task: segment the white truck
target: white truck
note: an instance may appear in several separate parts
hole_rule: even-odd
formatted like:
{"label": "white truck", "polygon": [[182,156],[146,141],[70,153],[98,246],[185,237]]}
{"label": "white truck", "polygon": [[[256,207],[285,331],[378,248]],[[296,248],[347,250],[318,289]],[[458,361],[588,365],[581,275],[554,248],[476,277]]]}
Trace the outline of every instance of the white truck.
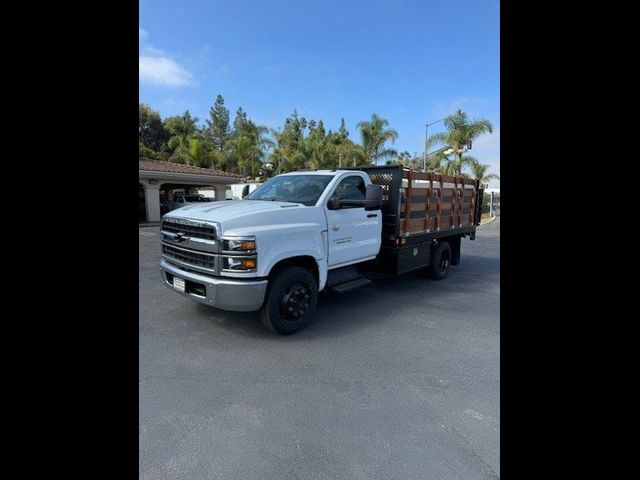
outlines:
{"label": "white truck", "polygon": [[428,270],[436,280],[446,278],[449,266],[459,264],[461,239],[468,235],[473,241],[480,216],[482,192],[477,181],[431,173],[412,172],[401,167],[384,166],[353,169],[298,171],[273,177],[242,200],[194,204],[164,215],[161,228],[162,244],[161,275],[166,286],[193,300],[225,310],[236,311],[260,311],[261,322],[269,329],[282,334],[290,334],[307,326],[315,311],[319,291],[328,290],[343,292],[372,282],[369,277],[421,269]]}
{"label": "white truck", "polygon": [[164,205],[164,208],[167,212],[186,206],[186,205],[203,203],[211,201],[211,200],[201,194],[194,194],[176,193],[172,200],[167,200]]}
{"label": "white truck", "polygon": [[227,196],[227,200],[241,200],[249,194],[256,190],[263,183],[241,183],[239,184],[231,184],[226,192]]}

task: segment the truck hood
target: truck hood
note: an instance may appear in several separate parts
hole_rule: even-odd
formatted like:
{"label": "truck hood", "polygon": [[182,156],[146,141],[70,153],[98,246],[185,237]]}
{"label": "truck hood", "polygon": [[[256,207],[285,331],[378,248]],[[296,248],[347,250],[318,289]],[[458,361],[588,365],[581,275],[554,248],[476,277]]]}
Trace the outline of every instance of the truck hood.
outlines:
{"label": "truck hood", "polygon": [[223,232],[228,232],[235,229],[250,230],[265,226],[272,226],[297,223],[315,223],[320,224],[324,219],[324,215],[318,207],[307,207],[303,204],[277,201],[237,200],[233,201],[224,201],[193,204],[185,206],[167,213],[163,218],[177,218],[215,222],[220,222]]}

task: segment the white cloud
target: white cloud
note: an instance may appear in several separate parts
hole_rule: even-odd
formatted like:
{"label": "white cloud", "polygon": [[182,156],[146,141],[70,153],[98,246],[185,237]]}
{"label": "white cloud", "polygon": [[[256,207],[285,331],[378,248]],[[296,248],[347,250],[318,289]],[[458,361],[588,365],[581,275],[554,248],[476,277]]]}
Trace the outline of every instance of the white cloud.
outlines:
{"label": "white cloud", "polygon": [[159,57],[139,55],[139,76],[140,82],[158,86],[179,87],[189,85],[193,76],[175,61],[168,57],[159,56]]}
{"label": "white cloud", "polygon": [[141,49],[141,54],[146,56],[159,57],[170,57],[170,55],[166,53],[166,52],[162,50],[157,48],[150,44],[145,44]]}
{"label": "white cloud", "polygon": [[139,38],[141,45],[139,56],[139,82],[155,86],[182,87],[190,84],[192,79],[192,74],[183,67],[168,54],[149,43],[144,43],[149,34],[139,26]]}

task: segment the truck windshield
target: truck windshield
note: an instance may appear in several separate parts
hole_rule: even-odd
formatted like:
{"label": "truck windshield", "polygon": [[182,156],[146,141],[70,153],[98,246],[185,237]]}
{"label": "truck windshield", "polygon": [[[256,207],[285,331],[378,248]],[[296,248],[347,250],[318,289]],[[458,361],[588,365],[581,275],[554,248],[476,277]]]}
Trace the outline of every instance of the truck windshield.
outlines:
{"label": "truck windshield", "polygon": [[329,183],[333,179],[333,175],[284,175],[274,177],[267,181],[244,199],[248,200],[281,201],[299,203],[309,206],[314,206]]}

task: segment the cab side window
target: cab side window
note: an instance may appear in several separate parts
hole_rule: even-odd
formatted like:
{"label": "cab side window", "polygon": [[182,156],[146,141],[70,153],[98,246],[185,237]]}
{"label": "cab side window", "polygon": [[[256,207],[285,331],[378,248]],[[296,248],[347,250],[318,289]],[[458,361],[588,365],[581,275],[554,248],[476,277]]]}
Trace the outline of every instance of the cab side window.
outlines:
{"label": "cab side window", "polygon": [[359,176],[352,176],[346,178],[340,182],[333,195],[333,197],[348,200],[365,200],[366,196],[366,186],[363,178]]}

